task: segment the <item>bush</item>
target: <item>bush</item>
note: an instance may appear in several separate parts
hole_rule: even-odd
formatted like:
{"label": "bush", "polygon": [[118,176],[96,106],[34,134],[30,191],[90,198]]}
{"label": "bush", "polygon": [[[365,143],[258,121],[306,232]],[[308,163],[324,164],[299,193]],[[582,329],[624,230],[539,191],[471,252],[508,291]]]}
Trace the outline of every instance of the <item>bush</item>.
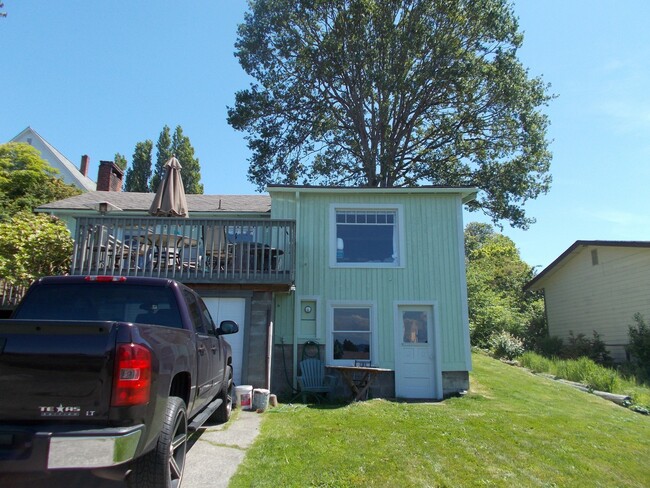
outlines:
{"label": "bush", "polygon": [[584,334],[580,333],[576,336],[570,331],[567,345],[562,348],[561,353],[561,357],[568,359],[577,359],[582,357],[586,357],[599,364],[604,365],[612,365],[612,359],[602,340],[597,332],[593,330],[593,339],[588,339]]}
{"label": "bush", "polygon": [[557,336],[547,336],[539,339],[536,344],[535,349],[538,353],[548,358],[559,357],[561,356],[564,344],[562,339]]}
{"label": "bush", "polygon": [[489,340],[489,347],[491,352],[495,358],[512,360],[524,353],[524,348],[523,341],[505,331],[501,331],[493,334]]}
{"label": "bush", "polygon": [[629,325],[629,343],[626,347],[626,351],[630,357],[630,360],[638,378],[644,381],[650,380],[650,329],[646,323],[642,314],[636,313],[634,316],[635,326]]}

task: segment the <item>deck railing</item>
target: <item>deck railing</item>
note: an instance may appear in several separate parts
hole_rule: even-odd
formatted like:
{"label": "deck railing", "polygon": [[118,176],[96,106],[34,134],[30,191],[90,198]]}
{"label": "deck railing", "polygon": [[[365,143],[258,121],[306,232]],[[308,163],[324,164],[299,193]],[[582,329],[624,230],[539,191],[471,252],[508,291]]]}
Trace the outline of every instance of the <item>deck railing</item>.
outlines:
{"label": "deck railing", "polygon": [[149,217],[129,218],[107,216],[103,217],[79,217],[77,223],[71,274],[96,274],[126,276],[142,276],[165,277],[192,283],[228,283],[239,284],[258,283],[290,285],[294,281],[295,231],[295,222],[287,220],[259,219],[206,219]]}
{"label": "deck railing", "polygon": [[22,298],[27,288],[23,286],[19,286],[11,284],[4,280],[0,280],[0,309],[13,309]]}

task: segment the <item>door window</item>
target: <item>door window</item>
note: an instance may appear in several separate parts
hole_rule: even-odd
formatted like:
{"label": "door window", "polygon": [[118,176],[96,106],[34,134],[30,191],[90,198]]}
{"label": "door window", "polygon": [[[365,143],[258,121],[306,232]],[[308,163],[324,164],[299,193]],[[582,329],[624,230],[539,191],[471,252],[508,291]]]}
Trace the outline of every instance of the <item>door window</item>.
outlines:
{"label": "door window", "polygon": [[401,317],[403,328],[403,343],[420,344],[425,344],[429,342],[427,326],[428,320],[427,313],[422,311],[402,311]]}

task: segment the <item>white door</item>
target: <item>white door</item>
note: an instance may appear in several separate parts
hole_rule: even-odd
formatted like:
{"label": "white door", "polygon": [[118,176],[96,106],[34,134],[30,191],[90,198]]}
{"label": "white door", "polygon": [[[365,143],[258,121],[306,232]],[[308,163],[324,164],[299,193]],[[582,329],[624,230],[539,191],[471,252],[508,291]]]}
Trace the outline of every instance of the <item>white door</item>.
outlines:
{"label": "white door", "polygon": [[401,398],[430,399],[437,398],[442,395],[438,391],[438,372],[436,367],[434,330],[433,325],[433,307],[429,305],[400,305],[397,310],[395,329],[396,358],[395,379],[396,396]]}
{"label": "white door", "polygon": [[217,327],[222,320],[234,320],[239,326],[239,332],[235,334],[223,336],[232,347],[233,363],[233,379],[236,385],[241,385],[243,354],[245,315],[246,300],[242,298],[204,297],[202,297]]}

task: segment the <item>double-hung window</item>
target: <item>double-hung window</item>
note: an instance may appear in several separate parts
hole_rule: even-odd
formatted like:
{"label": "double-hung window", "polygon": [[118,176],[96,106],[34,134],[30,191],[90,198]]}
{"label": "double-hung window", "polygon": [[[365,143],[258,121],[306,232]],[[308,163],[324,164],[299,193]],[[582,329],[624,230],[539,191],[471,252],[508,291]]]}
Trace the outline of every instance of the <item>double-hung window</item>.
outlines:
{"label": "double-hung window", "polygon": [[329,328],[331,349],[331,358],[335,364],[353,364],[355,360],[372,361],[372,340],[373,335],[372,316],[372,305],[332,305]]}
{"label": "double-hung window", "polygon": [[375,206],[351,205],[347,206],[332,206],[331,257],[331,264],[335,267],[396,267],[403,266],[403,244],[400,206]]}

